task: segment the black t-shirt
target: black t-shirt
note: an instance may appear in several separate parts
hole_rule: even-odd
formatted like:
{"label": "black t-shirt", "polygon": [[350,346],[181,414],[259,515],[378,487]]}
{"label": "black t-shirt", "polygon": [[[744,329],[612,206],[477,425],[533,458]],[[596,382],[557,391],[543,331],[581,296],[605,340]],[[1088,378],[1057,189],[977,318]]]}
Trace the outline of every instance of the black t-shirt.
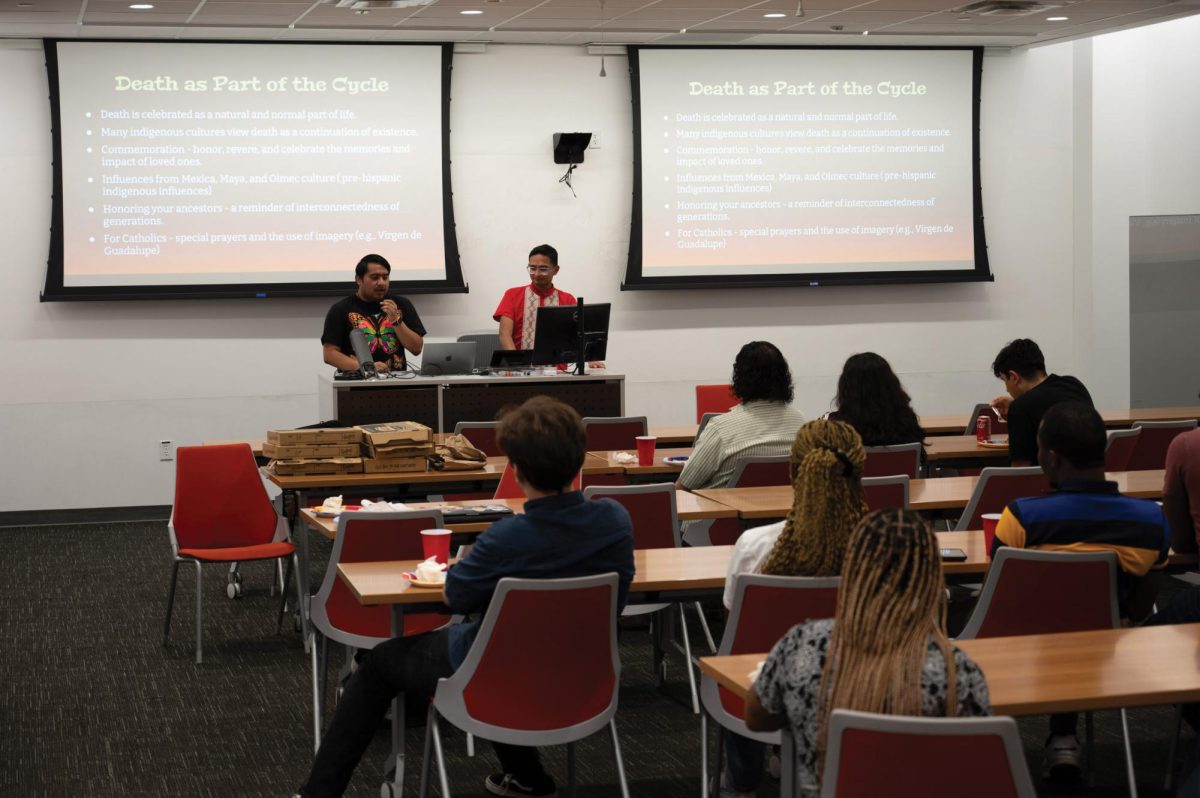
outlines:
{"label": "black t-shirt", "polygon": [[1023,460],[1036,465],[1038,461],[1037,431],[1044,414],[1054,405],[1063,402],[1081,402],[1089,405],[1093,404],[1090,394],[1079,380],[1070,376],[1060,376],[1051,374],[1042,382],[1013,401],[1007,414],[1010,459]]}
{"label": "black t-shirt", "polygon": [[[387,361],[391,367],[403,367],[406,361],[404,349],[400,342],[395,329],[387,320],[379,302],[365,302],[355,294],[339,301],[332,306],[326,316],[321,342],[335,346],[343,353],[353,357],[353,351],[349,337],[351,329],[360,328],[366,336],[373,358],[376,362]],[[401,322],[418,335],[424,336],[426,331],[413,304],[406,297],[390,296],[401,313]]]}

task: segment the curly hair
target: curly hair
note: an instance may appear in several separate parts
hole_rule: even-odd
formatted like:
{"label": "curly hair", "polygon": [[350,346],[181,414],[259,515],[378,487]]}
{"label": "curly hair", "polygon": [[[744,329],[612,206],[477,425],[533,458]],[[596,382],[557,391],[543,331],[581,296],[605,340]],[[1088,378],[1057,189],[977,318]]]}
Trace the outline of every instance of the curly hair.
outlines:
{"label": "curly hair", "polygon": [[865,446],[881,446],[924,441],[925,434],[911,405],[911,399],[886,359],[872,351],[852,355],[845,363],[838,381],[836,401],[838,419],[847,422],[858,431]]}
{"label": "curly hair", "polygon": [[744,403],[763,400],[790,403],[794,395],[792,377],[786,360],[780,350],[773,344],[763,341],[753,341],[742,346],[734,361],[732,377],[732,393]]}

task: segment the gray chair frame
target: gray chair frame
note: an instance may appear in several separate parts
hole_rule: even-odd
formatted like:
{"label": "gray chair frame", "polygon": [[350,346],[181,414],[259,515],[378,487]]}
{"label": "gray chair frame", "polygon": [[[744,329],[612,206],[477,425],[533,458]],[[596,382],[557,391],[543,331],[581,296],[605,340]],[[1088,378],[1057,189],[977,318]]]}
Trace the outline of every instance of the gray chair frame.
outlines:
{"label": "gray chair frame", "polygon": [[693,440],[693,448],[699,440],[701,435],[709,423],[715,418],[725,414],[716,412],[709,412],[702,415],[700,423],[698,424],[697,431]]}
{"label": "gray chair frame", "polygon": [[[590,576],[562,579],[521,579],[506,577],[499,581],[474,642],[461,666],[452,676],[439,680],[433,701],[430,706],[426,731],[419,795],[424,798],[429,794],[431,759],[436,758],[441,795],[445,798],[451,796],[444,759],[439,716],[468,734],[497,742],[525,746],[568,745],[569,791],[574,795],[575,743],[608,726],[610,732],[622,798],[630,798],[615,722],[620,682],[620,666],[617,638],[617,597],[619,581],[615,572]],[[575,725],[558,729],[530,731],[500,727],[472,718],[463,698],[463,692],[482,661],[508,594],[520,591],[560,591],[576,589],[589,589],[603,586],[610,588],[609,646],[614,677],[613,691],[609,704],[595,716]]]}
{"label": "gray chair frame", "polygon": [[736,460],[734,466],[729,483],[729,487],[738,487],[744,473],[749,466],[759,464],[790,464],[790,454],[784,454],[782,455],[754,456],[741,457]]}
{"label": "gray chair frame", "polygon": [[[1036,792],[1025,759],[1023,746],[1016,722],[1010,717],[950,718],[933,718],[884,715],[836,708],[830,716],[821,798],[836,798],[837,779],[842,757],[842,742],[846,732],[855,729],[914,736],[996,736],[1002,741],[1018,798],[1036,798]],[[919,790],[919,785],[896,785],[896,794],[906,794],[906,788]],[[788,768],[794,768],[794,758],[782,764]],[[970,794],[969,785],[964,785],[964,794]]]}
{"label": "gray chair frame", "polygon": [[918,478],[921,472],[923,449],[923,443],[917,442],[880,446],[866,447],[865,449],[868,459],[872,453],[884,453],[911,452],[913,456],[913,466],[911,472],[906,472],[910,478]]}
{"label": "gray chair frame", "polygon": [[1028,466],[1026,467],[987,467],[982,470],[975,488],[968,502],[955,527],[954,531],[965,531],[969,529],[969,523],[980,503],[987,483],[991,480],[1009,477],[1033,476],[1044,473],[1039,466]]}
{"label": "gray chair frame", "polygon": [[476,359],[475,366],[485,368],[490,366],[491,356],[494,351],[501,349],[499,332],[487,332],[485,333],[472,333],[462,334],[457,337],[456,342],[474,342],[476,346]]}
{"label": "gray chair frame", "polygon": [[968,418],[965,428],[962,434],[967,435],[974,435],[976,432],[976,423],[979,415],[984,414],[991,414],[991,418],[995,418],[994,412],[989,403],[977,403]]}
{"label": "gray chair frame", "polygon": [[648,420],[646,416],[621,416],[617,417],[585,417],[581,420],[585,430],[585,438],[588,427],[593,425],[616,424],[621,424],[633,422],[640,422],[642,430],[641,435],[648,435]]}
{"label": "gray chair frame", "polygon": [[908,475],[902,474],[900,475],[878,477],[864,477],[861,481],[863,488],[874,486],[878,487],[899,484],[903,485],[904,505],[902,509],[911,509],[911,499],[910,495],[911,481]]}

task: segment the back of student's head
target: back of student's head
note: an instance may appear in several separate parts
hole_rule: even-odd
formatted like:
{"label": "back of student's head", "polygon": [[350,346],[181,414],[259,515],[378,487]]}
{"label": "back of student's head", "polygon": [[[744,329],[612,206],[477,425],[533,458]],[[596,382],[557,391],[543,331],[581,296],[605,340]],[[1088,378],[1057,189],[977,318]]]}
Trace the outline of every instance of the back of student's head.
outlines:
{"label": "back of student's head", "polygon": [[753,341],[744,345],[735,358],[732,377],[732,391],[743,403],[763,400],[790,403],[793,398],[793,383],[788,363],[779,349],[773,344],[763,341]]}
{"label": "back of student's head", "polygon": [[859,432],[867,446],[917,442],[924,439],[924,433],[911,406],[911,400],[887,360],[872,351],[852,355],[845,363],[838,381],[836,403],[840,419],[849,423]]}
{"label": "back of student's head", "polygon": [[854,530],[846,550],[839,589],[837,610],[818,696],[816,717],[820,750],[817,762],[822,762],[830,712],[839,708],[887,714],[920,715],[923,701],[922,675],[931,635],[947,659],[947,716],[955,715],[955,664],[945,632],[945,590],[937,539],[925,520],[913,511],[891,508],[869,513]]}
{"label": "back of student's head", "polygon": [[497,444],[513,464],[526,482],[538,490],[548,492],[558,491],[571,483],[582,466],[586,453],[586,438],[581,418],[573,408],[554,398],[539,395],[529,399],[500,418],[496,436]]}
{"label": "back of student's head", "polygon": [[1047,449],[1055,452],[1076,469],[1102,467],[1104,463],[1107,435],[1103,420],[1094,407],[1082,402],[1064,402],[1052,406],[1043,416],[1039,432],[1039,449]]}
{"label": "back of student's head", "polygon": [[791,452],[793,503],[782,530],[763,567],[763,573],[780,575],[833,576],[840,572],[845,548],[849,535],[867,509],[861,483],[861,477],[866,455],[860,436],[850,425],[839,421],[815,420],[804,425],[795,436]]}
{"label": "back of student's head", "polygon": [[1020,376],[1027,379],[1035,377],[1046,372],[1045,359],[1040,347],[1033,341],[1029,339],[1016,339],[1004,346],[997,355],[992,365],[994,376],[1002,377],[1011,372],[1015,372]]}

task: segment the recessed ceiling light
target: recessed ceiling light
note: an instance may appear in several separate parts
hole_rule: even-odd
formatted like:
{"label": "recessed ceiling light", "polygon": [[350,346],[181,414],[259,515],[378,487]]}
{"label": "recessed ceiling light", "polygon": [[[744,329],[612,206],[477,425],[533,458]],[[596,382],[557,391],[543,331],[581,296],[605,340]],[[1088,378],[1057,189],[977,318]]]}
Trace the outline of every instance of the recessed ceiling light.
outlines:
{"label": "recessed ceiling light", "polygon": [[484,12],[481,10],[468,9],[470,10],[466,10],[460,11],[460,14],[465,15],[482,15]]}
{"label": "recessed ceiling light", "polygon": [[154,4],[142,3],[137,3],[133,4],[129,4],[129,8],[135,10],[150,10],[154,8]]}
{"label": "recessed ceiling light", "polygon": [[783,13],[767,13],[762,15],[765,18],[784,18],[786,15]]}
{"label": "recessed ceiling light", "polygon": [[1065,16],[1057,16],[1053,17],[1049,17],[1045,20],[1054,22],[1061,21],[1067,21],[1069,18]]}

